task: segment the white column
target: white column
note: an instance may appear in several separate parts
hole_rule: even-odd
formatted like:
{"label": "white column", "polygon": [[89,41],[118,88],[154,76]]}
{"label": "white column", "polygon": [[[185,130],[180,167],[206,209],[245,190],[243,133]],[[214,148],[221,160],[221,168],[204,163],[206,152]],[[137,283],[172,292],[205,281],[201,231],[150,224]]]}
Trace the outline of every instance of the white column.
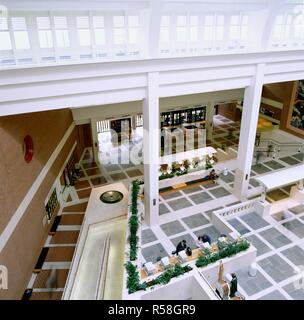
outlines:
{"label": "white column", "polygon": [[252,161],[254,150],[256,133],[257,129],[263,84],[264,76],[264,64],[257,64],[256,73],[250,86],[245,89],[243,110],[242,115],[240,137],[237,162],[238,163],[235,176],[234,189],[234,194],[241,200],[246,200],[251,170]]}
{"label": "white column", "polygon": [[210,140],[212,139],[213,129],[213,118],[215,114],[215,110],[214,106],[215,104],[214,102],[210,102],[207,104],[206,115],[206,125],[207,139]]}
{"label": "white column", "polygon": [[144,163],[144,188],[145,210],[145,222],[149,225],[157,225],[159,216],[159,179],[158,181],[159,173],[159,94],[158,73],[154,72],[148,74],[148,81],[147,96],[143,104],[143,120],[144,126],[143,141]]}

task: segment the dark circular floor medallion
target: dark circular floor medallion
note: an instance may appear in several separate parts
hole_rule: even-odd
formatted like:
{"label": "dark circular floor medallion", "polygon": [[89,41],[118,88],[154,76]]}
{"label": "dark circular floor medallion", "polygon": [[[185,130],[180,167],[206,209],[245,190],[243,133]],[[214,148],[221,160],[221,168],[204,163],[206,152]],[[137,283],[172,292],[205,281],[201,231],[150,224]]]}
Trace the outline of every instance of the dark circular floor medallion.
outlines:
{"label": "dark circular floor medallion", "polygon": [[104,192],[100,197],[100,200],[105,203],[112,204],[120,202],[123,198],[123,194],[121,192],[113,190],[112,190]]}

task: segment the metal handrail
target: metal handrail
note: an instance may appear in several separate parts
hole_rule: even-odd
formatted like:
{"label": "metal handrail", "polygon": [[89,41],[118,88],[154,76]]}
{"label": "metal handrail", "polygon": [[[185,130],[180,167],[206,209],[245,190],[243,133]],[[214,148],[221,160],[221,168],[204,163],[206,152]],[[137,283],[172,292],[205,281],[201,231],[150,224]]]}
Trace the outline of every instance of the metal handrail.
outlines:
{"label": "metal handrail", "polygon": [[106,281],[107,266],[108,258],[109,254],[110,242],[111,237],[109,235],[106,239],[104,246],[103,255],[102,255],[100,272],[98,277],[97,284],[98,284],[97,287],[95,297],[96,300],[102,300],[104,296],[104,293]]}
{"label": "metal handrail", "polygon": [[202,273],[200,270],[198,273],[200,276],[212,291],[213,292],[216,299],[218,300],[222,300],[221,298],[214,289],[206,278]]}

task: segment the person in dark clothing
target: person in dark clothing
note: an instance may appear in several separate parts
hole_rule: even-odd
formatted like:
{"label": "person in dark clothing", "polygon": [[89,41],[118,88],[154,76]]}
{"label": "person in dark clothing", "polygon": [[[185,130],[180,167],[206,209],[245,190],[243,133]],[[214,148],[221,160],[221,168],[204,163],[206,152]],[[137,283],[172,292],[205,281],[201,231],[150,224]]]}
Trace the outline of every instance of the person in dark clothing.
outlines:
{"label": "person in dark clothing", "polygon": [[210,236],[209,236],[206,234],[205,233],[202,237],[202,239],[203,243],[208,242],[211,246],[211,240]]}
{"label": "person in dark clothing", "polygon": [[178,244],[175,251],[172,252],[172,254],[174,254],[178,255],[179,252],[184,250],[188,247],[187,246],[186,240],[182,240],[182,241],[178,243]]}
{"label": "person in dark clothing", "polygon": [[236,297],[235,296],[235,295],[238,290],[238,283],[236,275],[233,273],[230,275],[232,276],[232,280],[230,282],[230,298]]}

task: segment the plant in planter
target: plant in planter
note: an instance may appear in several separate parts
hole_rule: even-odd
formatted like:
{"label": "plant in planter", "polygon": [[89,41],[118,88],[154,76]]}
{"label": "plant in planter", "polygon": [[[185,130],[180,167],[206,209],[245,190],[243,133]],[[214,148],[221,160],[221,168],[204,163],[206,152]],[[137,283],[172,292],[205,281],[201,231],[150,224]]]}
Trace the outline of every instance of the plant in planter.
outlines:
{"label": "plant in planter", "polygon": [[218,252],[214,252],[212,253],[207,249],[202,250],[203,256],[200,256],[196,262],[196,266],[199,267],[204,267],[211,263],[213,263],[221,259],[228,257],[230,257],[240,252],[245,251],[250,247],[250,243],[245,239],[240,238],[237,243],[235,243],[229,242],[229,243],[225,245],[221,244],[218,243]]}
{"label": "plant in planter", "polygon": [[125,265],[128,276],[127,281],[127,286],[129,294],[131,294],[137,291],[142,290],[146,290],[146,283],[140,283],[139,274],[140,273],[136,270],[136,266],[135,266],[130,262],[129,262],[125,264]]}

